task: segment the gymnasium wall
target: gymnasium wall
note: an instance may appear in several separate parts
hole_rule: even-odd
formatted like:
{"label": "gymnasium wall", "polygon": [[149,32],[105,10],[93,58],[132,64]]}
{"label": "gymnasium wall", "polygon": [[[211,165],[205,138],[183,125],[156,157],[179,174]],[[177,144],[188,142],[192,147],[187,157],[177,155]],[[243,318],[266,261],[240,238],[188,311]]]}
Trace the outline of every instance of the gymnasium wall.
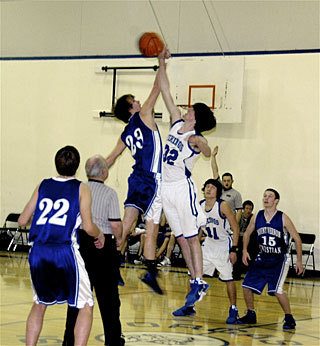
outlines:
{"label": "gymnasium wall", "polygon": [[[244,69],[242,99],[242,123],[220,123],[215,131],[206,135],[211,147],[219,145],[218,161],[220,172],[231,171],[234,176],[234,187],[241,192],[243,199],[251,199],[254,203],[256,212],[261,206],[262,195],[265,188],[272,187],[278,190],[281,196],[279,208],[289,215],[300,232],[317,233],[317,269],[320,269],[319,246],[319,54],[298,54],[294,55],[265,55],[244,57]],[[102,75],[94,72],[98,66],[118,64],[117,60],[76,60],[1,61],[1,192],[1,223],[9,212],[20,212],[40,180],[55,174],[53,157],[59,148],[68,144],[76,145],[81,154],[82,162],[78,174],[79,179],[85,179],[84,164],[86,158],[96,153],[107,155],[113,147],[123,127],[122,123],[111,118],[103,119],[98,118],[98,111],[110,109],[111,93],[110,74]],[[153,82],[154,72],[136,72],[119,75],[117,83],[117,95],[132,93],[141,101],[146,98]],[[132,160],[127,149],[110,171],[109,184],[117,190],[121,205],[125,197],[127,188],[126,180],[131,170]],[[202,184],[211,174],[209,160],[201,157],[195,166],[194,177],[200,191]],[[163,119],[157,120],[164,140],[169,126],[163,102],[160,98],[155,110],[163,113]],[[171,68],[169,77],[174,78],[174,72]],[[218,58],[212,57],[213,65]],[[199,71],[203,68],[199,62]],[[158,63],[152,60],[151,65]]]}

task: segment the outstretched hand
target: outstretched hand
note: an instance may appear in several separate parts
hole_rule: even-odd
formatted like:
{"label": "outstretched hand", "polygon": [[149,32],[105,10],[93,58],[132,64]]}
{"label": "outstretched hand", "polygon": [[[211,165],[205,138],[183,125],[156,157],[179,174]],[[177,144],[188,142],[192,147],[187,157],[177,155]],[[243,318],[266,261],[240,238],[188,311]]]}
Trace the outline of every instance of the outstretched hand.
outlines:
{"label": "outstretched hand", "polygon": [[214,157],[218,154],[218,146],[215,146],[212,151],[211,156]]}
{"label": "outstretched hand", "polygon": [[168,46],[164,46],[163,50],[161,52],[158,56],[159,59],[169,59],[171,56],[171,54],[168,48],[166,47]]}

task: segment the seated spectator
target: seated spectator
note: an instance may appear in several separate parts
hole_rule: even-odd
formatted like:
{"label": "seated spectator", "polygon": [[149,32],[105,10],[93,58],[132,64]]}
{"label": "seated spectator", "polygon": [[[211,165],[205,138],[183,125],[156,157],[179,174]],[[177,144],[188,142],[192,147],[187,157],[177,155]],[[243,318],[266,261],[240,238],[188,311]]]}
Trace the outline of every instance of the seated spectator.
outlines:
{"label": "seated spectator", "polygon": [[128,258],[130,255],[132,251],[137,251],[136,259],[132,262],[136,264],[141,264],[143,261],[143,251],[145,239],[146,227],[142,219],[141,215],[139,215],[137,222],[134,224],[132,228],[128,237],[122,245],[121,250],[121,255],[124,259],[126,256],[129,262],[130,262]]}
{"label": "seated spectator", "polygon": [[[253,210],[254,206],[253,202],[251,200],[247,200],[243,202],[239,223],[240,234],[238,244],[239,252],[240,256],[237,257],[237,261],[234,265],[233,270],[233,276],[235,280],[239,280],[241,279],[241,275],[247,271],[247,267],[242,263],[242,255],[243,245],[243,235],[248,225],[253,214]],[[255,237],[251,237],[251,241],[252,245],[255,240]]]}
{"label": "seated spectator", "polygon": [[163,260],[159,261],[158,266],[170,266],[171,264],[171,256],[174,248],[175,242],[175,237],[168,224],[165,217],[164,213],[162,213],[162,214],[159,227],[159,231],[157,240],[157,244],[156,259],[161,259]]}

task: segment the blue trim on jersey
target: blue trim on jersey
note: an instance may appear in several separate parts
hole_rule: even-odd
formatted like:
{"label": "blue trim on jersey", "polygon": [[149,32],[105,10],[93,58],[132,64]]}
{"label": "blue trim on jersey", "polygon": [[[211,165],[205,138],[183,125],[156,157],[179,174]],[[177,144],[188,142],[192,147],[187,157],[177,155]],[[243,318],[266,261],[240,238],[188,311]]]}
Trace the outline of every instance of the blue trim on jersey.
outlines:
{"label": "blue trim on jersey", "polygon": [[188,148],[192,151],[192,155],[189,157],[192,157],[193,155],[197,155],[201,153],[201,151],[196,151],[195,148],[193,148],[189,142],[188,140],[187,145],[188,143]]}
{"label": "blue trim on jersey", "polygon": [[189,188],[190,206],[192,213],[192,215],[197,216],[198,216],[198,212],[196,206],[196,195],[194,187],[194,184],[192,180],[187,177],[187,180]]}
{"label": "blue trim on jersey", "polygon": [[217,199],[216,201],[218,204],[218,209],[219,215],[224,221],[224,227],[226,223],[226,221],[225,223],[226,219],[226,216],[222,215],[221,208],[221,204],[223,200],[221,199]]}
{"label": "blue trim on jersey", "polygon": [[190,155],[183,160],[185,168],[185,174],[187,178],[190,178],[192,174],[190,170],[188,169],[186,163],[185,165],[185,161],[196,155],[200,154],[196,152],[190,147],[190,146],[189,142],[187,142],[189,149],[192,151]]}
{"label": "blue trim on jersey", "polygon": [[184,122],[184,120],[183,119],[179,119],[177,120],[173,123],[171,125],[170,129],[175,125],[180,122]]}
{"label": "blue trim on jersey", "polygon": [[195,234],[190,236],[184,236],[185,239],[190,239],[199,235],[199,232]]}

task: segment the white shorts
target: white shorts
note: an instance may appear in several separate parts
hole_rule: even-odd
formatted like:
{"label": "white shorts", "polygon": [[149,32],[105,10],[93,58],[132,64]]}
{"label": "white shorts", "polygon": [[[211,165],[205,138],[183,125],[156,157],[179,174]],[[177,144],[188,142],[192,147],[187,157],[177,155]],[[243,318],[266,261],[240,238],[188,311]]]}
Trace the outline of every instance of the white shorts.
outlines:
{"label": "white shorts", "polygon": [[200,227],[206,225],[206,217],[201,208],[198,201],[196,188],[194,183],[191,178],[187,178],[181,181],[173,183],[162,183],[162,206],[169,225],[173,232],[175,237],[184,236],[186,239],[197,235]]}
{"label": "white shorts", "polygon": [[161,189],[161,183],[160,179],[156,179],[157,181],[158,187],[156,191],[156,193],[147,211],[144,215],[144,220],[153,220],[154,225],[155,224],[159,224],[160,222],[162,210],[162,206]]}
{"label": "white shorts", "polygon": [[229,259],[229,246],[228,242],[220,244],[216,242],[213,246],[211,239],[206,238],[202,245],[203,259],[203,273],[212,277],[216,268],[219,272],[219,279],[222,281],[229,281],[233,280],[232,272],[233,270],[233,266]]}

